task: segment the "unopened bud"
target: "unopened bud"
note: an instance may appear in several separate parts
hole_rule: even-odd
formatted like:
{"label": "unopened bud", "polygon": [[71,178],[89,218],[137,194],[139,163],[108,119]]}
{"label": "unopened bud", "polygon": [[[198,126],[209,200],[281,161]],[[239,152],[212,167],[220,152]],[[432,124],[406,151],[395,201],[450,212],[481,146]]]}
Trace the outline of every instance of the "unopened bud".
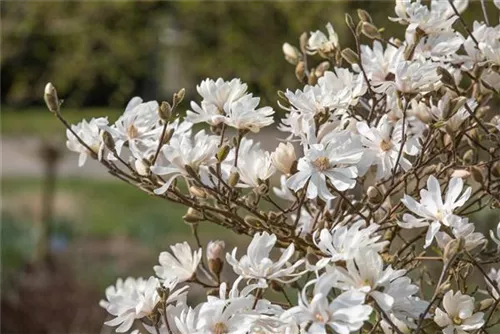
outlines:
{"label": "unopened bud", "polygon": [[310,85],[315,85],[317,82],[318,78],[315,73],[315,71],[311,71],[309,74],[307,82]]}
{"label": "unopened bud", "polygon": [[228,184],[231,188],[232,187],[236,186],[239,181],[240,177],[238,172],[236,171],[234,171],[230,173],[228,180]]}
{"label": "unopened bud", "polygon": [[459,240],[454,239],[454,240],[449,241],[446,245],[444,249],[443,256],[443,261],[446,263],[450,261],[456,256],[460,249],[460,244]]}
{"label": "unopened bud", "polygon": [[489,308],[495,301],[493,298],[488,298],[483,300],[479,303],[479,307],[478,311],[483,311]]}
{"label": "unopened bud", "polygon": [[258,195],[262,196],[268,193],[269,189],[269,186],[267,184],[263,183],[257,187],[256,191]]}
{"label": "unopened bud", "polygon": [[464,163],[469,164],[471,164],[474,160],[474,151],[471,149],[464,153],[463,159]]}
{"label": "unopened bud", "polygon": [[362,9],[357,9],[357,13],[360,20],[364,22],[368,22],[371,23],[373,22],[371,17],[368,12]]}
{"label": "unopened bud", "polygon": [[445,85],[449,87],[454,88],[455,86],[455,80],[453,76],[448,70],[442,67],[438,66],[436,72],[437,70],[437,74],[441,76],[441,82]]}
{"label": "unopened bud", "polygon": [[142,176],[148,176],[150,173],[150,163],[148,160],[144,159],[136,159],[134,162],[135,168],[138,174]]}
{"label": "unopened bud", "polygon": [[174,133],[174,129],[172,128],[168,129],[167,130],[163,138],[162,139],[162,145],[164,145],[168,143],[172,137]]}
{"label": "unopened bud", "polygon": [[469,177],[472,174],[469,171],[465,170],[461,169],[463,170],[454,170],[452,174],[451,175],[452,178],[456,177],[464,179]]}
{"label": "unopened bud", "polygon": [[370,186],[367,190],[367,195],[370,203],[375,204],[379,204],[383,200],[383,196],[379,190],[375,187],[374,186]]}
{"label": "unopened bud", "polygon": [[325,62],[320,63],[316,68],[314,72],[315,72],[315,76],[318,77],[318,78],[323,76],[325,72],[329,69],[330,65],[331,64],[327,61],[323,61]]}
{"label": "unopened bud", "polygon": [[477,182],[482,184],[484,181],[484,176],[481,169],[475,166],[470,167],[470,169],[472,177],[472,179]]}
{"label": "unopened bud", "polygon": [[367,37],[373,39],[379,39],[381,38],[381,34],[380,33],[374,25],[368,22],[363,22],[361,29],[361,32]]}
{"label": "unopened bud", "polygon": [[214,240],[216,241],[211,241],[208,243],[206,253],[207,251],[207,259],[210,260],[219,259],[223,259],[224,257],[225,242],[220,240]]}
{"label": "unopened bud", "polygon": [[60,109],[60,104],[55,87],[50,83],[50,82],[46,84],[44,91],[44,99],[47,106],[49,110],[50,111],[54,113],[59,113]]}
{"label": "unopened bud", "polygon": [[114,151],[115,149],[115,142],[111,134],[107,131],[103,131],[102,134],[103,141],[105,145],[110,151]]}
{"label": "unopened bud", "polygon": [[349,48],[345,48],[341,53],[342,56],[350,65],[357,64],[359,63],[359,57],[353,50]]}
{"label": "unopened bud", "polygon": [[204,220],[203,217],[202,213],[197,210],[193,208],[188,208],[187,213],[183,216],[183,220],[188,223],[196,223],[201,221]]}
{"label": "unopened bud", "polygon": [[189,165],[185,165],[184,168],[188,174],[190,176],[195,179],[198,179],[199,177],[198,173],[197,172],[194,168]]}
{"label": "unopened bud", "polygon": [[300,52],[297,48],[293,46],[288,43],[284,43],[282,47],[282,50],[284,54],[285,58],[290,64],[295,65],[300,61],[301,57]]}
{"label": "unopened bud", "polygon": [[280,143],[276,149],[271,155],[271,161],[276,168],[283,173],[288,175],[291,174],[293,165],[296,161],[296,155],[294,145],[288,142],[286,143]]}
{"label": "unopened bud", "polygon": [[224,161],[228,155],[230,151],[230,147],[226,144],[224,144],[219,150],[216,155],[217,160],[219,163]]}
{"label": "unopened bud", "polygon": [[308,36],[306,32],[303,32],[300,37],[299,39],[300,47],[301,51],[304,53],[306,52],[308,40]]}
{"label": "unopened bud", "polygon": [[300,81],[298,82],[302,82],[305,77],[305,64],[303,61],[299,61],[301,62],[298,62],[295,69],[295,72],[296,78]]}
{"label": "unopened bud", "polygon": [[345,17],[345,21],[348,27],[352,30],[356,29],[355,28],[355,27],[352,17],[348,14],[346,12]]}
{"label": "unopened bud", "polygon": [[206,192],[203,189],[196,186],[191,186],[189,189],[190,194],[191,194],[196,197],[201,198],[206,198],[207,196]]}
{"label": "unopened bud", "polygon": [[183,88],[173,95],[173,106],[176,107],[181,103],[184,98],[185,94],[185,89]]}
{"label": "unopened bud", "polygon": [[168,102],[164,101],[160,104],[158,111],[158,113],[161,119],[165,122],[166,122],[171,118],[172,112],[172,108]]}

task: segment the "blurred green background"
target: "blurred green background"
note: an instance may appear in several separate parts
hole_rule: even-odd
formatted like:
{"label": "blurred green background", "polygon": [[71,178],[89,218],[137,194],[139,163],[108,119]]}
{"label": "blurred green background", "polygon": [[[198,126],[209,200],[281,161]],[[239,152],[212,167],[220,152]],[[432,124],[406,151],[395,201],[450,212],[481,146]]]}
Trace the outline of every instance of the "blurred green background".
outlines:
{"label": "blurred green background", "polygon": [[[362,8],[371,13],[375,23],[386,28],[386,36],[404,37],[404,32],[386,18],[393,15],[394,2],[366,1],[325,1],[261,2],[245,1],[217,2],[199,1],[171,2],[149,1],[99,2],[81,1],[39,2],[3,1],[1,5],[1,47],[2,223],[1,227],[2,283],[2,332],[47,333],[93,333],[101,331],[104,313],[97,305],[105,287],[113,283],[118,276],[149,276],[159,253],[173,243],[191,238],[190,228],[182,222],[183,208],[149,196],[112,178],[92,160],[79,170],[76,156],[64,148],[65,130],[43,106],[42,92],[45,84],[50,81],[56,86],[60,98],[65,99],[63,111],[69,121],[76,123],[83,118],[108,115],[111,121],[117,118],[130,98],[136,94],[146,99],[169,99],[173,92],[185,86],[187,95],[182,107],[187,108],[189,99],[197,99],[195,86],[206,77],[240,78],[249,85],[251,91],[277,110],[276,90],[299,88],[293,69],[283,58],[281,47],[285,41],[297,46],[300,34],[305,31],[325,30],[326,22],[332,22],[343,46],[353,47],[344,22],[345,11],[356,17],[356,8]],[[48,245],[52,261],[39,269],[37,234],[47,215],[45,200],[51,184],[47,169],[52,162],[54,171],[54,197],[51,203]],[[200,229],[204,244],[212,238],[222,238],[228,233],[212,225],[202,225]],[[479,4],[475,3],[465,17],[472,24],[472,17],[480,17]],[[246,241],[243,237],[231,238],[228,248]]]}

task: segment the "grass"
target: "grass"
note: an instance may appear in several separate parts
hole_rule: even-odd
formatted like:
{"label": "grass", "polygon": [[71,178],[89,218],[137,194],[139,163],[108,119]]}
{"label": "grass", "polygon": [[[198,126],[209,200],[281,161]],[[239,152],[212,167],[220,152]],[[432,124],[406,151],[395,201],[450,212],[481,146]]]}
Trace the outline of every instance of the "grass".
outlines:
{"label": "grass", "polygon": [[[7,107],[2,107],[0,127],[2,135],[16,136],[21,135],[26,135],[44,137],[65,136],[64,128],[57,118],[53,115],[45,108],[28,108],[24,110],[20,110]],[[118,109],[96,108],[86,108],[84,109],[64,109],[63,112],[65,117],[70,123],[75,124],[79,122],[84,118],[89,119],[93,117],[97,117],[108,116],[110,121],[116,120],[123,111]]]}

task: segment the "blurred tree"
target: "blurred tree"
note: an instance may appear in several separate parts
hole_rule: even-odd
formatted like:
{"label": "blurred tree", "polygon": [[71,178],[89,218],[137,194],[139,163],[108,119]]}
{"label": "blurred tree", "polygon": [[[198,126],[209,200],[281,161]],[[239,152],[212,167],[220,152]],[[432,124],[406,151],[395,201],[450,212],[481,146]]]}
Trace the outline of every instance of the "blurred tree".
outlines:
{"label": "blurred tree", "polygon": [[41,93],[46,82],[53,80],[62,96],[72,95],[69,104],[101,105],[120,101],[137,91],[139,87],[149,85],[147,73],[154,71],[154,51],[157,45],[156,22],[153,18],[157,4],[153,2],[54,2],[37,2],[10,1],[1,3],[2,35],[1,71],[2,81],[2,102],[21,106],[41,100]]}

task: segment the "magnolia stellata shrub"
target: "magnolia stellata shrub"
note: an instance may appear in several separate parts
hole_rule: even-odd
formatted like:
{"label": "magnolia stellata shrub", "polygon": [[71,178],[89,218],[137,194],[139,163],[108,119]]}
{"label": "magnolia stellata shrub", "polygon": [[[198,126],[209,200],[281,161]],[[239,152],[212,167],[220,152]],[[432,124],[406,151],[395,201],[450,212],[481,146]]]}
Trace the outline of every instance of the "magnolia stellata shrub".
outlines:
{"label": "magnolia stellata shrub", "polygon": [[[461,17],[468,1],[432,1],[429,7],[418,1],[396,1],[394,18],[406,31],[400,38],[386,37],[366,11],[358,10],[358,19],[345,15],[356,49],[343,48],[333,26],[300,36],[298,45],[283,44],[285,59],[292,64],[303,89],[279,91],[279,107],[286,112],[275,132],[281,141],[272,153],[247,136],[274,124],[274,109],[260,104],[240,79],[206,79],[196,87],[200,97],[191,103],[183,118],[177,115],[185,91],[181,89],[170,102],[145,101],[135,96],[114,125],[103,117],[71,125],[66,122],[55,88],[49,83],[44,93],[48,107],[67,128],[67,148],[79,154],[80,167],[89,157],[98,160],[112,175],[147,193],[186,206],[185,222],[191,224],[197,245],[193,248],[187,242],[176,244],[160,254],[152,277],[120,279],[108,289],[101,305],[112,317],[105,323],[120,332],[181,333],[430,333],[498,333],[500,294],[500,226],[488,233],[485,222],[468,220],[471,213],[500,207],[500,117],[495,107],[500,87],[500,25],[492,26],[484,16],[470,25]],[[224,241],[212,240],[205,248],[197,234],[198,225],[212,223],[253,238],[246,250],[236,249],[226,253]],[[207,294],[205,301],[195,306],[186,301],[191,286],[200,285]],[[208,125],[198,131],[192,126],[199,123]]]}

